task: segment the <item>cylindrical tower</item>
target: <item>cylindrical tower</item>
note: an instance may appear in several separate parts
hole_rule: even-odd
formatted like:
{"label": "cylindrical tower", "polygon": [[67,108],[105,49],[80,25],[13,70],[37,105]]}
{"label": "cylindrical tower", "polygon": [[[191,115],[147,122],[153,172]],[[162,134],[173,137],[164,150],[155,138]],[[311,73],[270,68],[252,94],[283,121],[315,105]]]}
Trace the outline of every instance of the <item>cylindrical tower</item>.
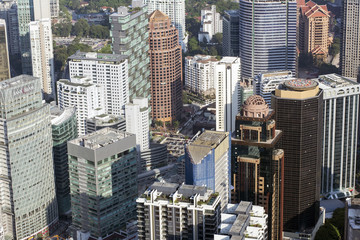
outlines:
{"label": "cylindrical tower", "polygon": [[149,40],[150,48],[149,52],[151,73],[150,76],[152,100],[151,99],[152,113],[153,120],[158,120],[164,122],[171,122],[178,119],[180,117],[182,105],[182,95],[181,91],[182,85],[182,58],[181,47],[178,40],[178,30],[172,25],[169,17],[156,9],[149,17]]}
{"label": "cylindrical tower", "polygon": [[240,0],[239,21],[239,35],[240,40],[239,47],[239,52],[242,63],[242,76],[246,78],[251,78],[260,73],[265,72],[279,70],[290,70],[295,73],[296,67],[296,37],[297,33],[296,26],[297,15],[296,11],[297,7],[296,0]]}

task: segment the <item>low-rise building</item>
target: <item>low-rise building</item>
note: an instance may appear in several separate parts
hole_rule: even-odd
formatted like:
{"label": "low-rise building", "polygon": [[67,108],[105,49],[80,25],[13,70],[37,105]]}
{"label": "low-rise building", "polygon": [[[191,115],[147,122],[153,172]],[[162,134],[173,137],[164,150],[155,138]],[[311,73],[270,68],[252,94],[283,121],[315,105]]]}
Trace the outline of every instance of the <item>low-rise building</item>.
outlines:
{"label": "low-rise building", "polygon": [[117,116],[106,114],[102,114],[100,115],[86,119],[86,131],[87,133],[91,133],[104,128],[109,127],[123,131],[126,131],[126,122],[124,118]]}

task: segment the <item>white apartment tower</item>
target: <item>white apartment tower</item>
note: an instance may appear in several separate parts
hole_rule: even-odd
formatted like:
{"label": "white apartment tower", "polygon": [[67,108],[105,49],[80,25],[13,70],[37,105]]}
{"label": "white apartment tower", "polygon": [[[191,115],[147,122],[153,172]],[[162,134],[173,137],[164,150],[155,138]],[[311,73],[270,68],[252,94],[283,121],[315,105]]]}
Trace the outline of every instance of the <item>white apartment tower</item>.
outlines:
{"label": "white apartment tower", "polygon": [[127,56],[116,54],[105,54],[92,52],[86,53],[78,51],[75,54],[69,57],[69,73],[71,78],[84,76],[90,78],[93,84],[102,86],[104,90],[105,108],[105,113],[117,116],[124,115],[125,104],[129,103],[129,93],[128,70],[128,63]]}
{"label": "white apartment tower", "polygon": [[53,46],[51,24],[51,19],[41,19],[38,21],[34,21],[29,23],[30,33],[31,54],[32,62],[32,68],[33,76],[40,78],[42,85],[42,89],[44,93],[48,95],[55,96],[55,82],[54,63]]}
{"label": "white apartment tower", "polygon": [[144,4],[148,4],[148,14],[150,14],[156,10],[158,10],[170,17],[172,24],[178,29],[179,33],[179,41],[181,46],[184,52],[185,51],[186,53],[188,39],[187,39],[185,23],[185,0],[144,0]]}
{"label": "white apartment tower", "polygon": [[68,107],[76,106],[76,111],[78,134],[80,136],[86,135],[86,119],[94,117],[105,113],[105,109],[104,92],[103,87],[92,83],[91,79],[84,77],[75,77],[70,79],[72,80],[62,79],[57,82],[58,104],[60,109],[64,109]]}
{"label": "white apartment tower", "polygon": [[185,85],[186,89],[196,93],[207,95],[215,88],[214,83],[214,73],[215,65],[219,62],[216,58],[212,56],[202,55],[196,55],[194,56],[189,56],[185,58]]}
{"label": "white apartment tower", "polygon": [[50,0],[50,6],[51,18],[55,18],[59,17],[59,13],[60,9],[59,8],[59,0]]}
{"label": "white apartment tower", "polygon": [[22,75],[6,80],[0,82],[0,140],[1,144],[0,149],[0,206],[1,212],[0,220],[3,227],[6,238],[13,239],[26,239],[35,238],[38,233],[49,233],[51,229],[58,221],[57,202],[55,193],[54,168],[52,154],[52,136],[51,119],[49,105],[42,103],[41,84],[39,79],[28,75]]}
{"label": "white apartment tower", "polygon": [[149,111],[148,98],[134,98],[132,103],[127,104],[125,107],[126,129],[127,132],[131,133],[136,135],[136,140],[137,150],[141,152],[149,149]]}
{"label": "white apartment tower", "polygon": [[216,100],[216,131],[223,131],[232,133],[235,129],[235,117],[240,111],[240,88],[241,68],[240,59],[237,57],[223,57],[215,67],[215,78]]}
{"label": "white apartment tower", "polygon": [[223,29],[223,21],[220,14],[216,12],[216,6],[214,5],[210,5],[212,6],[201,10],[201,23],[200,32],[198,36],[199,43],[200,42],[204,42],[206,38],[206,42],[210,42],[215,34],[218,33],[222,33]]}

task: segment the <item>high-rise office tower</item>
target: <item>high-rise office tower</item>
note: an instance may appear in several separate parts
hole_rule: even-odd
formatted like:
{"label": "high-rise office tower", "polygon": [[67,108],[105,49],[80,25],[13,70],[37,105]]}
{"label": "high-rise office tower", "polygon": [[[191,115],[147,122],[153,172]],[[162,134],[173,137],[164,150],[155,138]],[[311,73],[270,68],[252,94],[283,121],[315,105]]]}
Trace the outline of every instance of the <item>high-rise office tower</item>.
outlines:
{"label": "high-rise office tower", "polygon": [[89,232],[91,237],[95,239],[103,238],[126,226],[126,222],[136,218],[137,179],[137,155],[136,150],[135,135],[110,128],[105,128],[68,142],[69,170],[71,198],[72,222],[76,229],[82,232]]}
{"label": "high-rise office tower", "polygon": [[17,4],[15,0],[11,0],[13,1],[1,2],[0,5],[0,18],[5,19],[7,27],[8,41],[8,46],[9,52],[11,55],[15,55],[20,53],[19,44],[19,28],[18,23],[17,8]]}
{"label": "high-rise office tower", "polygon": [[304,5],[300,6],[299,13],[299,27],[298,31],[299,45],[298,47],[301,53],[306,54],[310,53],[318,57],[323,59],[327,57],[328,53],[329,43],[329,35],[330,13],[328,10],[326,5],[318,5],[312,1],[307,1]]}
{"label": "high-rise office tower", "polygon": [[205,131],[191,142],[185,146],[185,183],[191,185],[206,186],[215,192],[218,192],[221,199],[221,208],[225,209],[229,201],[230,189],[229,182],[230,184],[230,171],[229,173],[230,165],[229,163],[230,159],[230,153],[229,149],[230,141],[230,134],[225,132]]}
{"label": "high-rise office tower", "polygon": [[211,5],[211,7],[205,7],[207,8],[201,10],[201,22],[200,31],[198,35],[198,38],[199,42],[205,42],[205,39],[208,44],[216,33],[222,33],[223,29],[223,21],[221,17],[220,13],[216,12],[216,5]]}
{"label": "high-rise office tower", "polygon": [[78,135],[81,136],[86,134],[86,120],[88,119],[105,113],[104,91],[103,87],[92,83],[91,79],[84,77],[73,77],[70,81],[66,79],[60,79],[57,83],[57,92],[58,102],[60,109],[76,106],[77,125]]}
{"label": "high-rise office tower", "polygon": [[127,56],[116,54],[106,54],[91,52],[85,53],[78,51],[75,54],[69,57],[69,72],[70,78],[78,76],[84,76],[90,78],[93,83],[104,87],[105,111],[108,114],[119,116],[124,116],[124,110],[125,106],[129,101],[129,88],[128,63]]}
{"label": "high-rise office tower", "polygon": [[188,239],[192,240],[207,239],[214,239],[214,234],[218,233],[218,227],[221,220],[220,202],[221,198],[218,194],[203,186],[181,185],[170,183],[155,182],[136,200],[137,204],[138,222],[138,236],[140,240],[175,239]]}
{"label": "high-rise office tower", "polygon": [[148,39],[148,23],[147,6],[143,6],[136,10],[132,11],[133,10],[123,6],[118,8],[118,12],[110,15],[110,19],[111,27],[110,32],[112,37],[113,49],[113,54],[119,54],[128,56],[129,96],[129,101],[132,101],[136,97],[146,97],[150,100],[150,91],[151,85],[149,79],[150,72],[148,52],[149,48]]}
{"label": "high-rise office tower", "polygon": [[319,86],[323,91],[323,133],[322,172],[321,177],[322,181],[321,188],[321,192],[322,196],[329,199],[338,198],[343,198],[352,195],[355,187],[356,164],[357,154],[358,122],[360,86],[359,84],[344,77],[334,74],[320,76],[318,79]]}
{"label": "high-rise office tower", "polygon": [[216,91],[216,130],[221,131],[232,132],[235,128],[235,117],[240,110],[239,98],[240,90],[241,68],[240,59],[237,57],[223,57],[215,67],[215,78],[214,83]]}
{"label": "high-rise office tower", "polygon": [[32,62],[31,53],[30,32],[29,23],[32,21],[37,21],[44,18],[51,18],[50,11],[50,0],[17,0],[18,8],[18,12],[17,10],[18,15],[19,35],[19,41],[21,57],[22,66],[23,74],[27,74],[32,75]]}
{"label": "high-rise office tower", "polygon": [[58,106],[54,105],[50,107],[51,119],[52,132],[53,144],[53,152],[54,166],[55,176],[56,194],[58,205],[58,209],[59,215],[63,215],[69,211],[71,206],[70,201],[70,194],[69,171],[68,165],[67,146],[67,141],[77,138],[77,130],[76,111],[75,107],[66,108],[62,110],[58,108]]}
{"label": "high-rise office tower", "polygon": [[54,167],[52,157],[52,136],[49,105],[42,103],[41,84],[40,79],[26,75],[22,75],[17,77],[0,82],[0,109],[1,119],[0,123],[1,127],[0,140],[2,144],[0,148],[1,155],[0,162],[1,166],[0,171],[1,176],[0,181],[0,193],[1,221],[4,228],[5,234],[14,239],[25,239],[37,236],[37,234],[48,234],[52,227],[58,220],[57,201],[56,201],[54,177]]}
{"label": "high-rise office tower", "polygon": [[296,69],[296,59],[297,53],[296,49],[297,23],[297,5],[296,0],[269,0],[265,1],[249,0],[240,0],[239,19],[239,42],[240,56],[242,63],[242,77],[251,78],[262,72],[277,70],[289,70],[295,73]]}
{"label": "high-rise office tower", "polygon": [[31,54],[32,62],[32,70],[33,76],[40,78],[42,82],[42,89],[45,94],[55,99],[55,81],[54,64],[53,45],[52,36],[51,23],[50,19],[41,19],[38,21],[34,21],[30,22],[29,26],[30,36]]}
{"label": "high-rise office tower", "polygon": [[8,49],[8,37],[7,32],[6,21],[2,19],[0,19],[0,81],[2,81],[10,78],[11,77],[10,70],[9,56]]}
{"label": "high-rise office tower", "polygon": [[340,72],[342,76],[356,79],[360,73],[360,26],[360,2],[357,0],[343,0],[342,17],[341,38],[340,61]]}
{"label": "high-rise office tower", "polygon": [[232,142],[232,161],[231,159],[232,168],[231,172],[233,189],[232,194],[232,202],[250,201],[254,204],[259,205],[264,207],[266,212],[269,216],[269,239],[277,240],[282,239],[283,211],[284,163],[284,151],[275,147],[278,143],[282,135],[282,131],[276,129],[276,123],[274,119],[275,112],[269,108],[262,96],[254,95],[248,98],[242,107],[241,113],[236,118],[236,128]]}
{"label": "high-rise office tower", "polygon": [[222,45],[223,49],[223,56],[239,56],[239,11],[237,10],[227,10],[229,11],[225,11],[223,18],[223,43]]}
{"label": "high-rise office tower", "polygon": [[55,18],[59,17],[59,10],[60,12],[59,4],[59,0],[50,0],[50,4],[51,18]]}
{"label": "high-rise office tower", "polygon": [[275,111],[276,117],[276,127],[284,132],[279,146],[285,151],[284,164],[284,212],[283,216],[284,224],[284,232],[303,232],[315,226],[319,215],[319,208],[321,177],[321,158],[323,127],[322,124],[323,114],[323,92],[319,87],[317,81],[302,79],[287,80],[278,88],[272,96],[272,107]]}
{"label": "high-rise office tower", "polygon": [[271,109],[271,100],[272,92],[280,85],[286,81],[296,79],[291,71],[272,71],[274,72],[269,72],[261,73],[254,77],[253,82],[254,86],[254,94],[259,95],[264,98],[264,99]]}
{"label": "high-rise office tower", "polygon": [[199,94],[208,95],[214,93],[215,89],[214,83],[215,75],[214,71],[215,65],[219,62],[215,57],[207,55],[197,55],[193,56],[187,56],[185,59],[185,85],[186,89]]}
{"label": "high-rise office tower", "polygon": [[155,10],[149,17],[149,41],[150,47],[149,51],[150,65],[151,74],[150,72],[151,89],[152,99],[151,98],[152,115],[152,119],[164,122],[171,122],[179,119],[181,114],[182,104],[182,56],[181,47],[178,42],[178,37],[179,37],[177,29],[172,25],[169,17],[158,10]]}
{"label": "high-rise office tower", "polygon": [[136,135],[136,143],[138,151],[144,151],[149,149],[150,140],[149,131],[149,107],[147,98],[135,98],[132,103],[127,104],[125,107],[126,129],[127,132],[131,133]]}
{"label": "high-rise office tower", "polygon": [[178,40],[181,46],[183,51],[187,51],[187,43],[188,41],[186,33],[185,20],[185,0],[144,0],[144,3],[147,4],[148,8],[148,14],[152,13],[156,10],[158,10],[165,14],[171,19],[171,23],[175,26],[178,31]]}

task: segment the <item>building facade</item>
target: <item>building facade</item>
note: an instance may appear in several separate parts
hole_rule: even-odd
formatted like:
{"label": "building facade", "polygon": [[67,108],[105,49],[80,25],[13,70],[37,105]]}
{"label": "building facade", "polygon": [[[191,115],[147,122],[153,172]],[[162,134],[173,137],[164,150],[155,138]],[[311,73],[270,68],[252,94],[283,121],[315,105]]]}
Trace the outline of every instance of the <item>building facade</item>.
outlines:
{"label": "building facade", "polygon": [[284,150],[275,148],[282,135],[282,131],[276,129],[276,123],[274,119],[275,112],[269,108],[262,96],[254,95],[248,98],[244,103],[240,114],[236,118],[236,129],[231,142],[232,148],[231,172],[233,189],[232,194],[232,202],[249,201],[256,205],[262,206],[269,217],[269,239],[277,240],[282,238],[283,201],[284,173]]}
{"label": "building facade", "polygon": [[215,90],[214,80],[215,76],[215,65],[219,62],[215,57],[204,55],[196,55],[194,56],[187,56],[185,59],[185,88],[190,91],[196,93],[206,95],[211,95]]}
{"label": "building facade", "polygon": [[214,192],[218,192],[221,199],[221,208],[224,209],[229,202],[230,191],[229,193],[230,185],[229,187],[230,179],[229,173],[230,165],[229,163],[230,159],[230,134],[225,132],[205,131],[191,142],[185,146],[185,183],[190,185],[205,186],[214,191]]}
{"label": "building facade", "polygon": [[218,232],[218,226],[221,220],[220,215],[220,198],[217,194],[203,186],[181,185],[170,183],[155,182],[136,200],[137,204],[138,220],[138,236],[139,240],[175,239],[188,239],[197,240],[202,239],[207,240],[214,239],[214,234]]}
{"label": "building facade", "polygon": [[296,0],[288,0],[284,1],[276,0],[263,1],[249,0],[240,0],[239,21],[239,45],[242,68],[242,77],[251,78],[260,73],[277,70],[289,70],[295,73],[296,69],[296,59],[297,55],[296,44],[297,30],[296,26],[297,18],[297,4]]}
{"label": "building facade", "polygon": [[147,98],[135,98],[132,103],[127,104],[125,107],[126,131],[136,135],[136,140],[137,150],[141,152],[149,149],[150,141],[150,137],[149,132],[150,134],[149,123],[150,122],[149,115],[149,107]]}
{"label": "building facade", "polygon": [[59,16],[60,7],[59,6],[59,0],[50,0],[50,6],[51,18],[58,18]]}
{"label": "building facade", "polygon": [[31,48],[32,70],[33,76],[40,78],[42,82],[42,89],[45,94],[51,96],[55,99],[55,81],[54,64],[53,45],[51,23],[51,19],[41,19],[38,21],[33,21],[29,23],[30,41]]}
{"label": "building facade", "polygon": [[19,31],[19,42],[21,58],[22,68],[23,74],[27,74],[32,75],[32,66],[31,49],[30,32],[29,23],[32,21],[36,21],[47,18],[51,18],[50,11],[50,0],[17,0],[17,12]]}
{"label": "building facade", "polygon": [[52,228],[58,221],[57,201],[55,193],[54,170],[54,166],[52,158],[52,136],[49,105],[42,103],[41,87],[41,83],[39,79],[28,75],[20,75],[20,76],[0,82],[0,101],[1,105],[0,109],[1,119],[0,123],[1,127],[0,140],[3,143],[0,149],[2,158],[0,160],[1,165],[0,192],[2,200],[0,204],[1,210],[1,219],[5,235],[12,239],[23,239],[37,236],[38,234],[47,237]]}
{"label": "building facade", "polygon": [[240,110],[240,106],[239,101],[241,72],[241,68],[240,59],[236,57],[223,57],[215,67],[215,76],[216,102],[216,131],[221,131],[232,132],[235,128],[235,117]]}
{"label": "building facade", "polygon": [[356,79],[360,74],[360,30],[359,26],[360,16],[360,5],[359,1],[355,0],[344,0],[342,10],[342,18],[341,35],[340,58],[340,72],[342,76]]}
{"label": "building facade", "polygon": [[200,31],[198,37],[199,42],[205,42],[205,39],[208,44],[216,33],[222,33],[223,29],[223,21],[220,15],[220,13],[216,12],[216,6],[214,5],[210,5],[212,6],[201,10],[201,24]]}
{"label": "building facade", "polygon": [[286,81],[296,79],[291,71],[274,71],[272,72],[268,72],[259,74],[255,76],[253,81],[254,85],[254,94],[259,95],[264,98],[264,99],[270,108],[271,108],[271,100],[272,92],[279,87],[278,86],[280,85]]}
{"label": "building facade", "polygon": [[148,8],[148,13],[149,15],[155,11],[156,10],[158,10],[165,14],[171,19],[171,23],[175,26],[178,31],[179,40],[178,38],[178,40],[182,48],[182,50],[186,52],[188,39],[187,38],[185,23],[185,0],[144,0],[144,3],[147,4]]}
{"label": "building facade", "polygon": [[71,198],[72,222],[75,228],[84,232],[89,232],[92,238],[103,238],[126,226],[126,222],[136,218],[137,177],[137,157],[136,150],[135,135],[110,128],[105,128],[100,130],[68,142],[69,170]]}
{"label": "building facade", "polygon": [[53,151],[54,169],[55,175],[56,195],[58,203],[58,209],[59,215],[64,215],[71,210],[70,198],[70,190],[69,173],[67,151],[67,141],[77,138],[77,130],[76,111],[75,107],[71,107],[60,110],[56,105],[50,107],[51,119],[52,132],[53,146]]}
{"label": "building facade", "polygon": [[8,47],[8,37],[7,30],[6,21],[2,19],[0,19],[0,81],[2,81],[10,78],[11,77],[10,70],[9,56]]}
{"label": "building facade", "polygon": [[222,45],[223,49],[223,56],[239,56],[239,11],[237,10],[227,10],[229,11],[225,11],[223,18],[223,43]]}
{"label": "building facade", "polygon": [[129,88],[128,65],[127,56],[116,54],[106,54],[90,52],[85,53],[77,51],[74,55],[70,56],[68,61],[70,78],[78,76],[82,76],[90,78],[93,84],[101,85],[104,89],[105,111],[108,114],[119,116],[124,116],[125,104],[129,103]]}
{"label": "building facade", "polygon": [[284,224],[283,232],[306,232],[315,226],[319,217],[319,209],[321,178],[321,157],[323,130],[322,126],[323,112],[323,92],[319,87],[317,81],[302,79],[287,80],[272,94],[272,107],[275,111],[275,115],[276,127],[284,132],[279,146],[285,151],[284,164],[284,212],[283,216]]}
{"label": "building facade", "polygon": [[181,47],[178,42],[178,37],[179,37],[177,29],[172,25],[169,17],[158,10],[155,10],[149,17],[149,42],[150,48],[149,50],[150,66],[151,95],[152,119],[164,122],[172,122],[180,119],[182,108],[182,54]]}
{"label": "building facade", "polygon": [[357,156],[358,122],[360,85],[350,79],[334,74],[320,76],[318,79],[319,86],[323,91],[323,141],[321,185],[321,191],[322,197],[330,199],[339,198],[344,198],[352,195],[355,188],[356,162]]}
{"label": "building facade", "polygon": [[76,110],[78,136],[82,136],[86,134],[86,120],[88,119],[105,113],[104,91],[102,87],[98,85],[93,84],[89,78],[78,78],[74,77],[71,81],[64,79],[60,79],[57,83],[57,88],[58,104],[61,110],[62,109],[75,106]]}
{"label": "building facade", "polygon": [[86,121],[86,133],[88,134],[104,128],[108,127],[120,130],[121,131],[126,131],[126,122],[125,118],[117,116],[106,114],[102,114],[91,118],[87,118]]}
{"label": "building facade", "polygon": [[330,13],[328,10],[326,5],[318,5],[310,0],[303,5],[299,7],[299,31],[298,35],[299,39],[299,45],[298,47],[301,53],[307,54],[311,54],[318,57],[322,59],[326,58],[328,54],[329,44],[329,35]]}
{"label": "building facade", "polygon": [[8,41],[8,50],[11,55],[16,55],[20,53],[19,44],[19,28],[18,23],[17,8],[17,4],[15,0],[11,1],[5,2],[0,2],[0,18],[5,19],[7,27]]}
{"label": "building facade", "polygon": [[148,23],[147,6],[142,6],[139,10],[135,10],[125,7],[119,7],[117,13],[110,15],[109,20],[111,25],[110,34],[112,40],[113,54],[119,54],[128,56],[128,63],[129,101],[132,101],[136,97],[146,97],[150,101],[151,92],[150,91],[151,85],[149,79],[150,73],[148,52],[149,48],[148,39],[149,36],[148,31]]}

